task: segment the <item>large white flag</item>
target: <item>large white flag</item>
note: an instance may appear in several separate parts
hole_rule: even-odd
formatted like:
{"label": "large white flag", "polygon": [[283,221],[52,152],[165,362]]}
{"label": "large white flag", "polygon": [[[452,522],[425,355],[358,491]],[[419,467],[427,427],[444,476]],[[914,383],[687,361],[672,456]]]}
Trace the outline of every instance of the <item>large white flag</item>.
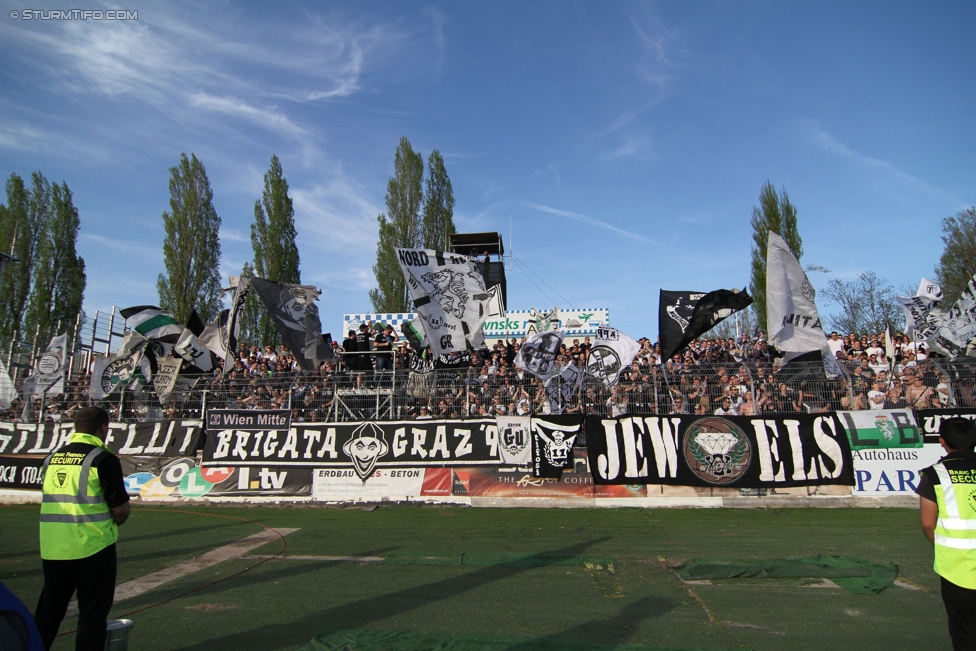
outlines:
{"label": "large white flag", "polygon": [[31,374],[25,383],[25,393],[32,393],[36,396],[46,395],[59,395],[64,393],[64,377],[66,369],[65,363],[67,335],[63,334],[52,338],[47,349],[36,361]]}
{"label": "large white flag", "polygon": [[423,319],[425,331],[434,353],[438,355],[464,351],[469,346],[479,348],[484,341],[482,323],[488,296],[482,276],[471,259],[461,255],[425,249],[411,249],[397,248],[397,257],[411,294],[416,312]]}
{"label": "large white flag", "polygon": [[611,327],[605,326],[597,329],[597,333],[592,347],[588,353],[584,372],[605,382],[608,387],[616,386],[621,370],[629,366],[640,350],[642,346],[623,332]]}
{"label": "large white flag", "polygon": [[970,281],[958,300],[946,313],[943,319],[939,322],[937,330],[928,341],[930,348],[935,351],[946,355],[952,360],[965,355],[968,347],[976,337],[976,275]]}
{"label": "large white flag", "polygon": [[903,309],[906,323],[905,332],[917,341],[927,341],[934,335],[938,328],[938,324],[944,315],[941,309],[936,307],[936,303],[921,295],[909,297],[895,297]]}
{"label": "large white flag", "polygon": [[526,338],[514,360],[515,366],[540,378],[546,380],[556,373],[558,352],[565,335],[562,331],[535,332]]}
{"label": "large white flag", "polygon": [[0,409],[8,409],[13,401],[19,396],[16,389],[2,360],[0,360]]}
{"label": "large white flag", "polygon": [[783,352],[809,352],[827,348],[826,338],[815,302],[815,290],[783,238],[771,230],[768,235],[766,299],[769,342]]}

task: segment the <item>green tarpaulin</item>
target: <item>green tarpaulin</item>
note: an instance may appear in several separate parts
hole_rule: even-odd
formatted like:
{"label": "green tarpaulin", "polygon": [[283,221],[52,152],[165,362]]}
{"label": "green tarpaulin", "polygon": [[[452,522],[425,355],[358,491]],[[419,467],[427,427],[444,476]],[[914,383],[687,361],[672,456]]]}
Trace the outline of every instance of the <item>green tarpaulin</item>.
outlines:
{"label": "green tarpaulin", "polygon": [[694,560],[675,569],[678,576],[685,581],[694,580],[748,578],[826,578],[857,594],[875,594],[893,585],[898,571],[897,565],[893,563],[881,564],[844,556],[819,556],[814,558],[764,559],[738,559]]}

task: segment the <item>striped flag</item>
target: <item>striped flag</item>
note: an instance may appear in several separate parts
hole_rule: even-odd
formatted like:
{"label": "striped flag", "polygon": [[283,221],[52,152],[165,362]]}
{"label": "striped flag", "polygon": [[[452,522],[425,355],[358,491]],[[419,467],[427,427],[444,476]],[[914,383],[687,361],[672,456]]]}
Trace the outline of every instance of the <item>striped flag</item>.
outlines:
{"label": "striped flag", "polygon": [[133,329],[147,339],[159,339],[167,337],[173,337],[174,341],[180,337],[184,330],[184,326],[175,319],[171,313],[162,310],[155,306],[137,306],[120,310],[121,315],[132,325]]}

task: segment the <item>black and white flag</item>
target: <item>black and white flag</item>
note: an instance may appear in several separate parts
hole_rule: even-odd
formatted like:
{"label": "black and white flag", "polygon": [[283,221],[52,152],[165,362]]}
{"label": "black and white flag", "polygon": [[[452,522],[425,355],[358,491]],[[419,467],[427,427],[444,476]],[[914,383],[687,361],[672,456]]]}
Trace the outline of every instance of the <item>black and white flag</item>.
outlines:
{"label": "black and white flag", "polygon": [[706,293],[681,291],[670,291],[661,289],[660,293],[659,310],[659,330],[661,345],[662,361],[667,361],[676,353],[682,351],[692,340],[705,333],[729,316],[748,307],[753,301],[746,291],[730,290],[721,289]]}
{"label": "black and white flag", "polygon": [[184,360],[179,358],[162,358],[157,361],[157,369],[152,379],[154,389],[161,404],[168,405],[175,386],[179,372]]}
{"label": "black and white flag", "polygon": [[193,366],[204,372],[212,371],[213,365],[211,351],[204,345],[199,340],[189,328],[185,328],[174,348],[177,354]]}
{"label": "black and white flag", "polygon": [[275,324],[285,343],[293,354],[303,370],[314,372],[319,355],[318,348],[321,343],[321,326],[315,302],[320,294],[319,290],[312,286],[280,283],[253,277],[251,283]]}
{"label": "black and white flag", "polygon": [[424,322],[424,330],[435,355],[464,351],[469,347],[479,349],[484,341],[482,326],[485,313],[485,303],[489,299],[481,273],[470,258],[460,255],[425,249],[409,249],[397,248],[397,257],[412,297],[415,310]]}
{"label": "black and white flag", "polygon": [[220,333],[223,337],[224,358],[223,374],[227,374],[233,369],[238,346],[238,340],[246,298],[251,288],[251,280],[247,277],[231,277],[232,286],[236,280],[234,299],[228,315],[225,329]]}
{"label": "black and white flag", "polygon": [[936,282],[923,277],[917,290],[916,295],[925,298],[934,303],[940,303],[943,299],[943,292],[941,287]]}
{"label": "black and white flag", "polygon": [[946,313],[938,325],[936,332],[928,341],[929,345],[932,350],[943,354],[953,360],[960,356],[965,356],[967,349],[976,337],[976,275],[970,281],[958,300]]}
{"label": "black and white flag", "polygon": [[624,333],[612,327],[605,326],[599,328],[592,347],[589,352],[584,370],[586,374],[603,381],[608,388],[616,386],[620,372],[630,364],[641,349],[641,345]]}
{"label": "black and white flag", "polygon": [[515,366],[545,381],[557,372],[557,359],[559,348],[565,335],[561,330],[552,332],[540,332],[529,335],[521,346],[519,351],[514,360]]}
{"label": "black and white flag", "polygon": [[535,477],[552,478],[560,479],[562,471],[572,467],[574,459],[573,446],[582,429],[584,417],[581,415],[532,417],[531,421],[532,433],[532,447],[533,473]]}
{"label": "black and white flag", "polygon": [[102,400],[116,392],[128,389],[139,391],[147,384],[152,374],[150,362],[147,358],[148,340],[137,331],[133,330],[126,334],[119,350],[114,355],[96,356],[92,363],[92,374],[89,392],[92,400]]}
{"label": "black and white flag", "polygon": [[571,362],[561,369],[559,373],[549,378],[545,384],[545,393],[550,413],[557,415],[562,414],[571,404],[573,399],[582,383],[583,371],[575,363]]}

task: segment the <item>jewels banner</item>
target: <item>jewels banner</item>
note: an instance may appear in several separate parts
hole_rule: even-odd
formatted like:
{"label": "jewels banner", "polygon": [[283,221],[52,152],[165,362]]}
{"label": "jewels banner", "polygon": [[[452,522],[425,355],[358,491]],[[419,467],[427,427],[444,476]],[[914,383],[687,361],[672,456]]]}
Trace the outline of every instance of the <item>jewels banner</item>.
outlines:
{"label": "jewels banner", "polygon": [[816,415],[799,415],[782,418],[772,417],[629,416],[614,418],[588,415],[585,425],[585,435],[594,481],[598,484],[659,484],[714,487],[758,488],[854,484],[852,454],[845,429],[833,412]]}

